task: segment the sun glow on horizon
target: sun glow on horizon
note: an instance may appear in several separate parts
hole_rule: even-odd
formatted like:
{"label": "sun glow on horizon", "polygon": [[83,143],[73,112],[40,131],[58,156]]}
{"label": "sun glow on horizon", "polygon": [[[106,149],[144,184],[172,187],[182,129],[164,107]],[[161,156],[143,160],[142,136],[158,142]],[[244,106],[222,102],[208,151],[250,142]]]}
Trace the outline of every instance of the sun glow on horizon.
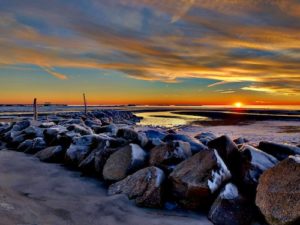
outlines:
{"label": "sun glow on horizon", "polygon": [[237,108],[241,108],[244,104],[241,102],[235,102],[233,105]]}

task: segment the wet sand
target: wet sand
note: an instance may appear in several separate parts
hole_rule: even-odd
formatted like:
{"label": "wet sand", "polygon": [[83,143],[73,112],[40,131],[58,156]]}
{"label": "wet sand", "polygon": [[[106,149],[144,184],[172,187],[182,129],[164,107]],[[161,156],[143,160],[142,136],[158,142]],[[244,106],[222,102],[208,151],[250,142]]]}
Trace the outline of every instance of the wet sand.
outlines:
{"label": "wet sand", "polygon": [[0,153],[0,225],[115,225],[119,224],[138,225],[142,224],[151,225],[178,225],[183,224],[196,225],[212,225],[205,216],[198,213],[181,212],[157,210],[138,208],[123,195],[107,196],[106,190],[101,182],[93,178],[87,177],[81,177],[79,172],[70,171],[60,165],[43,163],[34,157],[12,151],[2,150]]}

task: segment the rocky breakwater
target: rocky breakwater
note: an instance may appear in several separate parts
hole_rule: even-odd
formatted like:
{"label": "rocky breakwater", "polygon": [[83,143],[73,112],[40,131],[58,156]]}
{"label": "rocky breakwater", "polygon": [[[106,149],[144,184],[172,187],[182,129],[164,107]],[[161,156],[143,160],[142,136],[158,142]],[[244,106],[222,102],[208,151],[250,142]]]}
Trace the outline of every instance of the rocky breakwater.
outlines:
{"label": "rocky breakwater", "polygon": [[255,147],[243,137],[233,141],[226,135],[220,137],[208,132],[198,134],[194,138],[173,131],[150,129],[140,132],[134,125],[138,118],[129,112],[107,110],[90,112],[86,115],[82,113],[62,113],[36,121],[24,120],[12,123],[0,123],[0,149],[9,149],[33,154],[42,161],[53,163],[61,163],[73,169],[78,169],[83,173],[102,180],[108,187],[108,195],[124,194],[139,206],[164,209],[168,210],[173,209],[203,210],[215,225],[250,225],[254,223],[259,224],[282,225],[299,225],[300,211],[300,148],[296,146],[264,142]]}

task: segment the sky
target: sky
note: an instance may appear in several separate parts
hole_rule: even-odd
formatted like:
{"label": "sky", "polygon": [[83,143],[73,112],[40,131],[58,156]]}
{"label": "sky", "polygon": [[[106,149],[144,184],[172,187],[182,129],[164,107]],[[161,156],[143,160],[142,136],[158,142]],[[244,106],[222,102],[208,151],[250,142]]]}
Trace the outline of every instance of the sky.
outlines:
{"label": "sky", "polygon": [[35,96],[40,103],[45,102],[72,104],[82,104],[82,93],[86,93],[88,104],[147,104],[151,105],[170,104],[174,105],[233,104],[238,101],[250,105],[300,104],[300,0],[79,0],[0,0],[0,103],[31,103]]}

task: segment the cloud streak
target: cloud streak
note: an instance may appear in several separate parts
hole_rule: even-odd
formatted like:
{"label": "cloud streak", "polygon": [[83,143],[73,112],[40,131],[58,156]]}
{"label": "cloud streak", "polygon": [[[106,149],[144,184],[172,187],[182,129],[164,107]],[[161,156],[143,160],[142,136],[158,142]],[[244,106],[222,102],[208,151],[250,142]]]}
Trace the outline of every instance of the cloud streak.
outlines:
{"label": "cloud streak", "polygon": [[31,0],[18,4],[12,0],[3,5],[0,9],[0,52],[0,64],[7,65],[17,65],[21,64],[41,66],[46,72],[62,80],[69,79],[66,75],[56,72],[51,68],[84,68],[105,69],[118,71],[131,78],[150,81],[161,81],[171,83],[176,83],[183,79],[209,79],[213,81],[210,87],[232,83],[247,82],[251,84],[240,89],[240,91],[287,95],[300,93],[300,13],[300,2],[295,0],[283,1],[255,0],[251,1],[209,0],[200,0],[160,1],[156,0],[92,1],[75,0],[73,4],[58,0],[50,1],[35,1]]}

